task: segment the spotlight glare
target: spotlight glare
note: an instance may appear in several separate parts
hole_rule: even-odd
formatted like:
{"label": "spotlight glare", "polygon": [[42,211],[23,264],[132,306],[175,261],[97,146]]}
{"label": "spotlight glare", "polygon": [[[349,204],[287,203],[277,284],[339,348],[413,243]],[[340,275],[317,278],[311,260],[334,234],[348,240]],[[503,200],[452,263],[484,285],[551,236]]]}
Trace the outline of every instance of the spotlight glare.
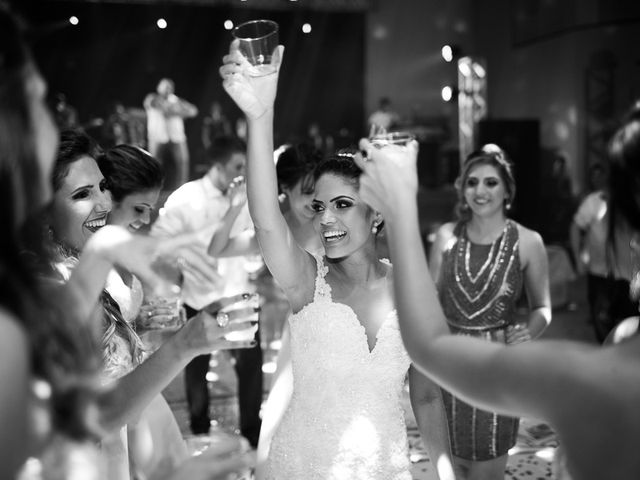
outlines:
{"label": "spotlight glare", "polygon": [[232,21],[230,20],[225,20],[224,24],[224,28],[227,30],[232,30],[234,27],[234,25]]}
{"label": "spotlight glare", "polygon": [[76,16],[71,16],[69,19],[69,23],[74,26],[79,24],[79,18]]}
{"label": "spotlight glare", "polygon": [[473,63],[473,68],[475,75],[479,78],[484,78],[486,74],[486,72],[482,65],[476,62]]}
{"label": "spotlight glare", "polygon": [[449,86],[445,86],[444,88],[443,86],[441,93],[442,99],[446,102],[448,102],[452,100],[453,94],[453,89]]}
{"label": "spotlight glare", "polygon": [[458,67],[459,72],[465,77],[470,77],[472,76],[472,72],[468,62],[459,62]]}
{"label": "spotlight glare", "polygon": [[276,362],[271,361],[273,362],[265,362],[262,367],[262,371],[267,374],[271,374],[275,373],[276,369]]}
{"label": "spotlight glare", "polygon": [[303,33],[307,34],[311,32],[312,28],[310,24],[309,23],[305,23],[304,25],[303,23],[302,29]]}
{"label": "spotlight glare", "polygon": [[167,22],[164,18],[160,18],[157,20],[157,24],[158,28],[163,29],[165,29],[167,26]]}
{"label": "spotlight glare", "polygon": [[443,46],[441,51],[443,59],[447,62],[451,62],[453,59],[453,50],[451,46],[450,45],[447,45]]}

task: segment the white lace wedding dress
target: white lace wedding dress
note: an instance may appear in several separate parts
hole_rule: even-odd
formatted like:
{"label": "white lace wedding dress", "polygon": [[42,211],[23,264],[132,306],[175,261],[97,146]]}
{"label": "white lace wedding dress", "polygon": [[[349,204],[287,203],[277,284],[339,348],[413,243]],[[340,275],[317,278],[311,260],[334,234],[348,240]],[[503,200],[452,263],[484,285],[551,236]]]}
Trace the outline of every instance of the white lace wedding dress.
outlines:
{"label": "white lace wedding dress", "polygon": [[318,264],[314,301],[290,318],[292,363],[294,390],[289,406],[273,438],[266,469],[266,478],[270,480],[410,480],[407,437],[401,398],[405,377],[410,364],[410,359],[402,344],[395,311],[391,312],[379,329],[373,351],[369,350],[366,333],[352,309],[346,305],[332,302],[330,287],[324,279],[327,270],[320,257],[316,257]]}

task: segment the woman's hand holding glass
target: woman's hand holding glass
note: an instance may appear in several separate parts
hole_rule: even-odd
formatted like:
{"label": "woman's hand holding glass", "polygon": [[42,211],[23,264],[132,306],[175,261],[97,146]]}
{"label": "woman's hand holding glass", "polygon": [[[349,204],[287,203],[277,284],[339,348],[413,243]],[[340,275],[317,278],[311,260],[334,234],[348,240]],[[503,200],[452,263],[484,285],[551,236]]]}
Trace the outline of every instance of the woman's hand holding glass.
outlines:
{"label": "woman's hand holding glass", "polygon": [[[176,334],[179,338],[183,351],[196,355],[205,354],[218,350],[245,348],[252,348],[255,344],[254,337],[258,322],[257,314],[260,308],[250,305],[251,294],[244,293],[221,299],[206,307],[193,317],[187,320],[185,324]],[[246,335],[239,335],[240,331]]]}
{"label": "woman's hand holding glass", "polygon": [[522,324],[515,324],[507,327],[505,333],[505,343],[509,345],[514,345],[532,340],[531,334],[529,330],[526,325]]}
{"label": "woman's hand holding glass", "polygon": [[383,214],[384,218],[390,218],[394,212],[400,211],[408,205],[415,204],[418,189],[417,166],[418,143],[414,140],[409,140],[406,145],[392,144],[387,144],[383,146],[376,146],[368,139],[361,139],[360,148],[366,155],[357,155],[354,160],[363,171],[360,180],[360,193],[364,201]]}
{"label": "woman's hand holding glass", "polygon": [[256,119],[261,117],[266,113],[273,110],[277,89],[278,77],[285,47],[278,45],[271,60],[271,64],[274,68],[274,73],[261,76],[252,76],[251,72],[254,67],[249,62],[241,53],[239,49],[239,42],[236,38],[231,44],[229,54],[223,57],[223,64],[220,68],[220,73],[223,79],[223,86],[229,95],[249,119]]}

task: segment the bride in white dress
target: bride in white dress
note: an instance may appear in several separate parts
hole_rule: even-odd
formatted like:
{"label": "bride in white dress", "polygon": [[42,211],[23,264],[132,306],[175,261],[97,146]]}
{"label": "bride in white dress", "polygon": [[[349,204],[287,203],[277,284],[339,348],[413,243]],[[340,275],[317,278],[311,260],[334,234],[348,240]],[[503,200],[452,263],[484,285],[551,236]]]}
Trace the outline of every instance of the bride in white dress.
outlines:
{"label": "bride in white dress", "polygon": [[[316,479],[411,480],[406,429],[401,402],[404,381],[408,370],[413,410],[432,461],[443,467],[439,478],[452,478],[448,432],[439,388],[414,370],[402,345],[394,306],[391,264],[378,259],[376,252],[376,233],[382,226],[382,217],[361,200],[358,191],[359,170],[350,154],[336,154],[318,168],[312,204],[314,211],[313,225],[323,244],[325,257],[311,255],[297,244],[279,208],[276,175],[273,159],[273,114],[282,46],[274,56],[275,74],[257,77],[248,75],[249,66],[234,41],[221,69],[225,89],[247,116],[249,136],[248,142],[247,189],[250,210],[263,256],[272,274],[287,296],[294,314],[290,319],[292,392],[281,421],[267,408],[262,426],[275,429],[268,458],[258,469],[257,477],[277,480]],[[269,442],[269,434],[262,433],[261,442]]]}

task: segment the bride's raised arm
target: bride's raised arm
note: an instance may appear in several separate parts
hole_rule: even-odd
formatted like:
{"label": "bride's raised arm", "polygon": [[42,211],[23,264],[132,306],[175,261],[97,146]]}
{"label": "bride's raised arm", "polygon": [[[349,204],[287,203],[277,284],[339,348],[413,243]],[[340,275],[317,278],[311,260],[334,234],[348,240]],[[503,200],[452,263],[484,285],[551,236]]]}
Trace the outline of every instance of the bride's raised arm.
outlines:
{"label": "bride's raised arm", "polygon": [[250,213],[255,226],[256,235],[266,263],[274,277],[285,292],[295,312],[312,300],[315,272],[315,260],[297,244],[279,208],[276,171],[273,159],[273,128],[274,108],[279,72],[285,47],[279,46],[274,53],[272,63],[275,67],[275,73],[261,76],[251,76],[252,67],[239,51],[237,40],[231,44],[230,53],[224,57],[220,73],[224,80],[222,85],[246,116],[248,125],[247,178],[247,193]]}

